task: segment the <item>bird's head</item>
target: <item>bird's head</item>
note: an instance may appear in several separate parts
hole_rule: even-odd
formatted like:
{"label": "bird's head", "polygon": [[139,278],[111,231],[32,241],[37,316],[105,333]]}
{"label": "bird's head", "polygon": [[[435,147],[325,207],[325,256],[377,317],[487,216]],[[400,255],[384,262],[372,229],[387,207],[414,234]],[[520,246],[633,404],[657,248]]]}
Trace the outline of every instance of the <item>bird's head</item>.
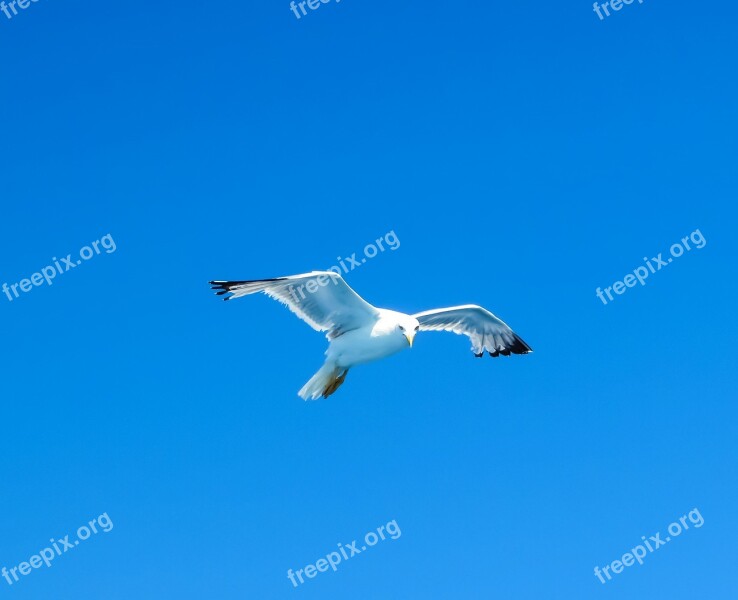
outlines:
{"label": "bird's head", "polygon": [[403,315],[403,318],[399,319],[397,325],[396,329],[399,335],[402,335],[407,341],[410,347],[412,347],[414,338],[420,327],[418,320],[413,317]]}

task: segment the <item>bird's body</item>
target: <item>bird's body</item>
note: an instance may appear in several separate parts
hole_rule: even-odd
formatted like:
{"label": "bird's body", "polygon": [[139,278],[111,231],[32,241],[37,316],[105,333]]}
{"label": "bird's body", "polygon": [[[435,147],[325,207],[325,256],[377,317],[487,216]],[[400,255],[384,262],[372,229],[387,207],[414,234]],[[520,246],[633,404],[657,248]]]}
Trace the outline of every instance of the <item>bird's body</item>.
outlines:
{"label": "bird's body", "polygon": [[327,360],[333,361],[340,367],[349,368],[357,365],[372,362],[390,356],[410,347],[408,340],[404,335],[396,335],[397,323],[408,321],[413,329],[418,323],[412,324],[411,317],[402,313],[385,309],[379,309],[380,315],[377,321],[346,333],[330,341],[329,347],[326,353]]}
{"label": "bird's body", "polygon": [[476,305],[468,305],[432,310],[412,315],[372,306],[356,294],[337,273],[326,271],[272,279],[244,281],[210,281],[219,295],[230,294],[226,300],[259,292],[263,292],[286,305],[298,316],[319,331],[326,331],[329,342],[325,363],[298,393],[304,400],[330,396],[343,382],[350,368],[387,357],[412,346],[415,335],[419,330],[444,330],[466,335],[471,339],[473,353],[479,357],[487,350],[490,356],[524,354],[533,351],[507,325],[488,311]]}

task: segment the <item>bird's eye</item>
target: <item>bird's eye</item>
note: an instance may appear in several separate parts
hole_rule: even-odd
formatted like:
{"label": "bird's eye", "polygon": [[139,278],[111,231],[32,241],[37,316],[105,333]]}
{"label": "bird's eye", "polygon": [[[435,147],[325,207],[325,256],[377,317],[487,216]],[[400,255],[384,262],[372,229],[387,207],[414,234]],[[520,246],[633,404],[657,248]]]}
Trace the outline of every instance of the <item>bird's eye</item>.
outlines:
{"label": "bird's eye", "polygon": [[419,329],[419,325],[415,327],[415,328],[416,333]]}
{"label": "bird's eye", "polygon": [[399,325],[399,328],[401,331],[405,331],[405,328],[401,325]]}

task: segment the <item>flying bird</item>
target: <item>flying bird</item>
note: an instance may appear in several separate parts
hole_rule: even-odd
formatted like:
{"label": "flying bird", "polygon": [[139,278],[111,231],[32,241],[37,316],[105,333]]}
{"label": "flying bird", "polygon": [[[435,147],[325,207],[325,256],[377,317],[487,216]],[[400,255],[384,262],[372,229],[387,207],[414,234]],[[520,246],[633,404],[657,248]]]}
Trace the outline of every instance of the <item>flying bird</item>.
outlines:
{"label": "flying bird", "polygon": [[486,350],[491,357],[531,353],[532,349],[500,319],[482,307],[475,305],[465,305],[430,310],[410,315],[373,306],[363,299],[334,271],[314,271],[309,273],[269,279],[241,281],[211,281],[212,288],[229,300],[261,292],[285,305],[301,319],[317,331],[325,332],[329,343],[324,364],[302,388],[297,394],[304,400],[330,397],[341,385],[352,367],[387,357],[413,345],[414,338],[418,331],[450,331],[470,338],[474,355],[481,358]]}

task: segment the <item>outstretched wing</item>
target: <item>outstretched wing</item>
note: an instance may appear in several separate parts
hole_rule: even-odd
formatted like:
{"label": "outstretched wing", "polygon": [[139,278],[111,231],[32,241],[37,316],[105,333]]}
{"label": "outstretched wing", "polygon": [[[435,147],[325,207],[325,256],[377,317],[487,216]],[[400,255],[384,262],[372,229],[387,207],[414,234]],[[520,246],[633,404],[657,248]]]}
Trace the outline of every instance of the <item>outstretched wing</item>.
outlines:
{"label": "outstretched wing", "polygon": [[227,295],[223,300],[229,300],[256,293],[262,292],[284,304],[294,313],[317,331],[326,331],[329,339],[376,321],[380,312],[354,292],[337,273],[330,271],[314,271],[305,274],[269,279],[241,281],[211,281],[212,289],[217,290],[218,295]]}
{"label": "outstretched wing", "polygon": [[449,331],[469,337],[472,343],[472,351],[478,357],[483,356],[485,349],[493,358],[500,355],[521,354],[532,352],[531,348],[501,320],[485,309],[476,305],[464,305],[460,306],[431,310],[412,315],[419,321],[421,330],[438,330]]}

